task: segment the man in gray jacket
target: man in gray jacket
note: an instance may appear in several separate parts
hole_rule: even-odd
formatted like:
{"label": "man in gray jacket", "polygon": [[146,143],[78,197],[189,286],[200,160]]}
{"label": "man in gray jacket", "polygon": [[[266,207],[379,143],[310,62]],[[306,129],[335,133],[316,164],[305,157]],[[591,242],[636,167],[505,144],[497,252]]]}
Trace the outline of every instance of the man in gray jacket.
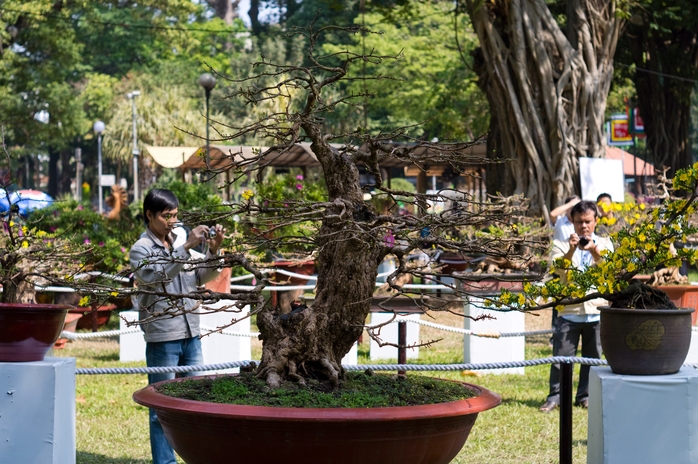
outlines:
{"label": "man in gray jacket", "polygon": [[[199,316],[196,312],[201,300],[183,297],[196,291],[198,287],[216,278],[220,272],[213,259],[218,253],[225,231],[220,225],[215,225],[215,235],[208,226],[200,225],[192,230],[183,245],[174,248],[175,238],[172,231],[177,222],[179,201],[171,191],[163,189],[153,189],[147,195],[142,205],[147,229],[130,249],[130,262],[140,291],[151,292],[138,294],[137,302],[142,329],[145,333],[147,366],[178,366],[203,364],[199,324]],[[151,450],[154,464],[176,464],[174,452],[166,438],[155,412],[150,409],[150,434]],[[208,244],[208,251],[205,257],[197,258],[192,255],[191,249],[202,243]],[[173,378],[174,373],[148,374],[149,384]],[[186,375],[198,375],[193,372]]]}

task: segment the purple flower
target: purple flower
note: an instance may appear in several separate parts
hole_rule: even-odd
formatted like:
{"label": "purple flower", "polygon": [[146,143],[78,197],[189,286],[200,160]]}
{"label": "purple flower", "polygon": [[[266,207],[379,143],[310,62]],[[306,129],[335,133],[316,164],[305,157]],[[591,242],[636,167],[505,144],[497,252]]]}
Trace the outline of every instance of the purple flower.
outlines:
{"label": "purple flower", "polygon": [[50,226],[49,229],[50,232],[52,233],[56,231],[58,229],[54,226]]}
{"label": "purple flower", "polygon": [[300,174],[296,176],[296,179],[302,181],[304,179],[303,175]]}
{"label": "purple flower", "polygon": [[126,253],[127,249],[126,251],[125,247],[121,247],[121,252]]}
{"label": "purple flower", "polygon": [[296,188],[299,190],[302,190],[303,189],[303,185],[301,184],[296,184]]}
{"label": "purple flower", "polygon": [[105,245],[104,242],[99,242],[99,246],[102,247]]}
{"label": "purple flower", "polygon": [[392,231],[387,231],[389,232],[385,235],[384,240],[386,247],[391,248],[395,245],[395,237]]}
{"label": "purple flower", "polygon": [[87,238],[85,239],[84,240],[84,244],[89,244],[91,243],[89,239]]}
{"label": "purple flower", "polygon": [[85,208],[81,205],[78,205],[77,208],[77,210],[81,211],[82,210]]}

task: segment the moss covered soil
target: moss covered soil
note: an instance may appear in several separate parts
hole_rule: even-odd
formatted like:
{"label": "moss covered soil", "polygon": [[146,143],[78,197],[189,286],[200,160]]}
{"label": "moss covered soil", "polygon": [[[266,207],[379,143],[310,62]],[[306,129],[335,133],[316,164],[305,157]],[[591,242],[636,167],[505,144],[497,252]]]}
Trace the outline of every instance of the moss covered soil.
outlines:
{"label": "moss covered soil", "polygon": [[265,382],[252,374],[244,372],[240,374],[178,381],[159,386],[158,392],[169,396],[200,401],[243,405],[310,408],[364,408],[406,406],[449,402],[474,397],[475,393],[461,383],[421,376],[413,376],[399,377],[395,375],[374,374],[371,370],[359,373],[350,372],[335,390],[327,382],[309,381],[304,387],[295,382],[287,382],[279,389],[269,389]]}

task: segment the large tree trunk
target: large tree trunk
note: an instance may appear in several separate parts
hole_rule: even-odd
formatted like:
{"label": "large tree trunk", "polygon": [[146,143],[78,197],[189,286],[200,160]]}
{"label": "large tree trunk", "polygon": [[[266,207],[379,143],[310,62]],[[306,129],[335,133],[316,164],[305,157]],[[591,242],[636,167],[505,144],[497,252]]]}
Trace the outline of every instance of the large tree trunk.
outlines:
{"label": "large tree trunk", "polygon": [[49,147],[49,156],[48,177],[48,181],[47,192],[52,198],[57,198],[59,193],[59,171],[58,166],[60,158],[60,152],[54,148]]}
{"label": "large tree trunk", "polygon": [[385,254],[381,238],[368,237],[361,225],[374,217],[374,213],[366,208],[359,180],[359,172],[355,164],[347,156],[334,152],[313,127],[303,127],[313,141],[311,148],[321,162],[327,184],[329,200],[334,203],[334,219],[324,219],[316,245],[318,252],[316,263],[318,277],[315,301],[310,307],[283,317],[277,308],[268,308],[258,314],[257,322],[263,339],[263,351],[258,375],[265,377],[271,386],[277,386],[282,378],[296,379],[311,378],[330,380],[335,386],[343,374],[341,360],[361,334],[370,308],[378,266]]}
{"label": "large tree trunk", "polygon": [[[614,54],[620,27],[614,0],[568,0],[568,35],[563,33],[544,0],[494,0],[490,2],[467,0],[470,16],[481,45],[489,82],[484,86],[491,104],[492,124],[498,124],[500,157],[516,160],[508,164],[506,178],[515,178],[516,184],[515,193],[522,193],[531,200],[531,213],[547,215],[548,209],[559,204],[578,188],[578,157],[603,157],[605,153],[605,139],[603,129],[606,100],[612,77]],[[496,176],[488,174],[488,183],[498,183]]]}
{"label": "large tree trunk", "polygon": [[71,149],[63,149],[60,153],[60,160],[61,164],[60,173],[60,179],[58,187],[59,193],[63,194],[71,192],[71,184],[73,177],[72,167],[70,163],[71,153]]}
{"label": "large tree trunk", "polygon": [[216,16],[224,20],[227,25],[232,25],[233,21],[237,16],[236,10],[241,0],[207,0],[207,3],[215,10]]}
{"label": "large tree trunk", "polygon": [[639,99],[640,114],[643,120],[647,137],[647,146],[653,163],[658,167],[668,166],[675,170],[690,166],[693,162],[690,141],[690,120],[691,98],[698,72],[698,31],[673,27],[669,33],[665,28],[658,32],[644,24],[640,27],[633,27],[631,31],[632,37],[627,42],[632,52],[633,60],[638,69],[635,73],[634,81]]}

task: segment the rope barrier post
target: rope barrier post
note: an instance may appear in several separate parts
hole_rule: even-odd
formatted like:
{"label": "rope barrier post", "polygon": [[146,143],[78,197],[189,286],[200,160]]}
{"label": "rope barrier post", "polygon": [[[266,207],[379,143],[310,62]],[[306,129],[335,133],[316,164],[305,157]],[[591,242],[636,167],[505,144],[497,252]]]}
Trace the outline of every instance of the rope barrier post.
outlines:
{"label": "rope barrier post", "polygon": [[[407,332],[407,325],[406,321],[398,321],[398,364],[407,364],[406,358]],[[403,370],[398,370],[398,377],[405,377],[407,371]]]}
{"label": "rope barrier post", "polygon": [[560,364],[560,439],[560,464],[572,464],[572,417],[573,407],[572,403],[573,377],[573,368],[574,364],[570,362],[564,362]]}

